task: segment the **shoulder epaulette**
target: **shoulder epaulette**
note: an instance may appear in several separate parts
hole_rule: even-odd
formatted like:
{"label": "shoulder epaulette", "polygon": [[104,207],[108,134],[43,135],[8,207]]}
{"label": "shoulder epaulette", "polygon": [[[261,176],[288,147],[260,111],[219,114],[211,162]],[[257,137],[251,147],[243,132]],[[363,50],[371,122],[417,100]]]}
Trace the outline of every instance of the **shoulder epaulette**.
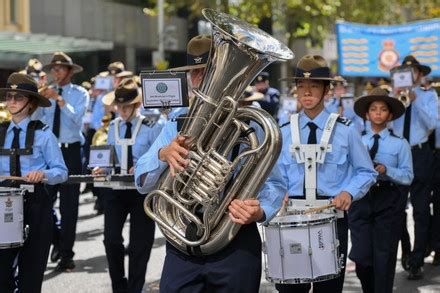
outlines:
{"label": "shoulder epaulette", "polygon": [[49,126],[43,123],[42,121],[38,120],[33,120],[28,123],[31,124],[35,130],[41,130],[45,131],[50,128],[49,127]]}
{"label": "shoulder epaulette", "polygon": [[403,139],[403,137],[401,137],[395,134],[393,130],[392,129],[388,129],[391,136],[401,139]]}
{"label": "shoulder epaulette", "polygon": [[290,120],[289,122],[287,122],[281,125],[280,128],[281,128],[290,124]]}
{"label": "shoulder epaulette", "polygon": [[145,117],[142,122],[142,124],[147,126],[149,127],[153,127],[156,123],[158,119],[155,117]]}
{"label": "shoulder epaulette", "polygon": [[114,125],[115,124],[115,120],[111,120],[109,124],[110,125]]}
{"label": "shoulder epaulette", "polygon": [[339,116],[337,119],[337,122],[341,123],[347,126],[348,126],[353,122],[349,119],[344,117]]}

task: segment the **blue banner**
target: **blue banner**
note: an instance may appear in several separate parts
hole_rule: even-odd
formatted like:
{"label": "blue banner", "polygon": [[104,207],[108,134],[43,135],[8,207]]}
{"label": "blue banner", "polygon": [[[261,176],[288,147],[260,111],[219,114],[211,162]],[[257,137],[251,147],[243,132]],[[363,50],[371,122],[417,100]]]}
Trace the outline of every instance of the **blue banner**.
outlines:
{"label": "blue banner", "polygon": [[430,66],[432,70],[431,76],[440,76],[440,19],[432,19],[425,21],[421,21],[399,25],[387,26],[367,25],[355,23],[343,22],[338,22],[336,26],[338,49],[339,73],[344,76],[385,77],[389,77],[389,70],[400,64],[404,57],[411,54],[422,64]]}

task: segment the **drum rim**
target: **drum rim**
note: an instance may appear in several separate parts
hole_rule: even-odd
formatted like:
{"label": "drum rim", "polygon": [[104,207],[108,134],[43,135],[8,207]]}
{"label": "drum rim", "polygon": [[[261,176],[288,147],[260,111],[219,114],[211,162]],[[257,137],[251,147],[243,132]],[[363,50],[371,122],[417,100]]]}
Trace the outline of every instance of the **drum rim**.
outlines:
{"label": "drum rim", "polygon": [[317,277],[318,278],[292,278],[284,280],[283,280],[279,278],[273,278],[266,275],[266,280],[272,283],[279,284],[300,284],[316,282],[320,282],[338,278],[341,272],[341,268],[339,266],[339,270],[337,273],[329,274]]}
{"label": "drum rim", "polygon": [[25,191],[26,190],[22,188],[10,187],[0,186],[0,196],[23,195]]}
{"label": "drum rim", "polygon": [[[337,219],[337,215],[335,214],[322,214],[324,215],[328,215],[328,217],[324,218],[316,219],[312,219],[305,221],[300,221],[302,222],[297,221],[283,222],[276,222],[272,221],[267,224],[268,228],[269,226],[282,227],[294,227],[309,226],[313,226],[326,223],[331,223],[336,221]],[[285,216],[282,217],[284,217],[291,216],[289,215]]]}

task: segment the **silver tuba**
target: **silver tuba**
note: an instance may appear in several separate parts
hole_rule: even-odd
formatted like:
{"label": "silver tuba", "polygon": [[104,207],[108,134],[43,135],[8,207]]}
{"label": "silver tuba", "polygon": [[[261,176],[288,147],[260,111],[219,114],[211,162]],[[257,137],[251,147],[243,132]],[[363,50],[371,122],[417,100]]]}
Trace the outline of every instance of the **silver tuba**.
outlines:
{"label": "silver tuba", "polygon": [[[241,226],[229,220],[227,209],[230,202],[234,199],[254,199],[269,174],[279,155],[281,147],[281,136],[276,122],[266,111],[251,107],[238,107],[237,102],[248,85],[266,66],[275,61],[293,59],[293,53],[285,45],[259,29],[232,16],[209,9],[203,9],[203,15],[212,25],[212,45],[209,59],[202,84],[199,89],[193,89],[196,98],[180,131],[180,135],[191,137],[192,141],[189,146],[189,165],[185,170],[173,177],[167,172],[163,173],[157,188],[147,195],[144,202],[145,212],[158,224],[168,241],[175,247],[185,253],[195,255],[210,255],[225,247],[235,236]],[[264,132],[264,138],[261,142],[248,122],[255,121]],[[241,152],[232,161],[228,159],[234,147],[241,145]]]}

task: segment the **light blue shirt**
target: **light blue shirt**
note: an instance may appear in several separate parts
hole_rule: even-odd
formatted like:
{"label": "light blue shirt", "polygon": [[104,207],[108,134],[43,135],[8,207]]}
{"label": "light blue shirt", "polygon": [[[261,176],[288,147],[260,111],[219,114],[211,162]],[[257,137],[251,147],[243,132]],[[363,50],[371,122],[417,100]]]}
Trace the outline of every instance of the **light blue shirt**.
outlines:
{"label": "light blue shirt", "polygon": [[326,108],[328,112],[333,113],[339,113],[339,109],[340,103],[338,99],[334,97],[332,97],[330,98],[324,102]]}
{"label": "light blue shirt", "polygon": [[[60,128],[58,142],[63,143],[70,143],[81,142],[82,145],[85,140],[81,131],[83,118],[84,117],[89,100],[89,95],[87,91],[79,86],[70,83],[62,87],[63,88],[62,97],[66,102],[65,106],[60,108],[61,111],[60,116]],[[52,130],[54,121],[55,107],[56,100],[50,99],[51,106],[47,108],[43,108],[41,120],[51,128]]]}
{"label": "light blue shirt", "polygon": [[[136,137],[135,142],[132,146],[133,163],[136,164],[140,157],[148,151],[155,140],[159,134],[163,126],[162,122],[159,121],[149,126],[145,124],[142,124]],[[108,134],[107,144],[114,145],[117,157],[119,162],[121,161],[121,146],[115,143],[115,126],[114,119],[110,124]],[[121,120],[119,123],[119,134],[120,138],[124,138],[127,127],[125,121]],[[132,134],[133,134],[137,123],[141,116],[137,115],[131,120],[132,126]]]}
{"label": "light blue shirt", "polygon": [[[374,169],[372,162],[366,149],[362,142],[361,136],[352,123],[342,123],[340,119],[335,125],[330,141],[332,147],[332,151],[327,153],[325,159],[324,164],[317,163],[317,195],[333,197],[337,196],[340,192],[345,191],[351,194],[354,200],[358,200],[364,196],[375,181],[377,173]],[[280,169],[287,186],[289,197],[304,196],[304,164],[296,161],[295,157],[289,150],[292,141],[290,124],[281,128],[283,140],[282,152],[277,164]],[[300,141],[303,143],[307,142],[310,130],[306,123],[312,121],[318,126],[317,133],[317,140],[319,144],[325,124],[330,114],[325,108],[319,115],[312,120],[302,111],[299,115]]]}
{"label": "light blue shirt", "polygon": [[[144,194],[149,192],[153,189],[162,173],[167,169],[168,164],[159,160],[158,154],[160,149],[168,145],[177,135],[177,123],[171,119],[165,125],[158,137],[147,153],[142,156],[136,164],[135,173],[135,183],[139,192]],[[268,223],[276,214],[282,204],[282,201],[286,191],[286,188],[281,176],[279,169],[275,165],[268,178],[261,188],[257,198],[260,202],[260,205],[264,211],[265,215],[264,223]],[[251,124],[256,130],[257,137],[261,138],[262,130],[255,124]],[[144,182],[141,182],[141,176],[145,176]],[[186,109],[183,109],[178,113],[183,114]]]}
{"label": "light blue shirt", "polygon": [[[32,147],[33,151],[32,155],[20,155],[20,164],[22,176],[26,176],[30,171],[43,171],[47,180],[48,184],[53,185],[61,183],[66,181],[68,176],[68,171],[63,158],[62,154],[55,136],[48,128],[36,130]],[[13,127],[17,127],[20,128],[19,139],[20,148],[25,148],[25,143],[28,124],[32,120],[28,117],[16,124],[12,120],[6,132],[5,145],[6,148],[11,148],[14,135]],[[10,160],[9,156],[0,156],[0,175],[5,176],[10,176]]]}
{"label": "light blue shirt", "polygon": [[[407,141],[404,139],[391,134],[389,129],[386,128],[378,133],[380,136],[378,150],[373,161],[383,165],[386,167],[386,175],[379,175],[377,180],[390,181],[403,185],[410,185],[414,176],[413,171],[412,156],[410,147]],[[375,133],[368,129],[366,134],[362,136],[362,140],[368,151],[373,145],[374,141],[373,137]]]}
{"label": "light blue shirt", "polygon": [[[438,117],[438,100],[437,93],[433,90],[424,91],[419,87],[417,87],[413,90],[416,95],[416,99],[412,102],[410,132],[409,144],[412,146],[426,142],[431,131],[435,129]],[[401,117],[392,122],[392,128],[396,135],[403,137],[404,119],[405,115],[402,115]]]}
{"label": "light blue shirt", "polygon": [[90,127],[93,129],[98,130],[102,125],[102,119],[105,113],[105,107],[102,101],[103,101],[103,97],[105,93],[98,95],[95,102],[93,106],[92,113],[91,123]]}

